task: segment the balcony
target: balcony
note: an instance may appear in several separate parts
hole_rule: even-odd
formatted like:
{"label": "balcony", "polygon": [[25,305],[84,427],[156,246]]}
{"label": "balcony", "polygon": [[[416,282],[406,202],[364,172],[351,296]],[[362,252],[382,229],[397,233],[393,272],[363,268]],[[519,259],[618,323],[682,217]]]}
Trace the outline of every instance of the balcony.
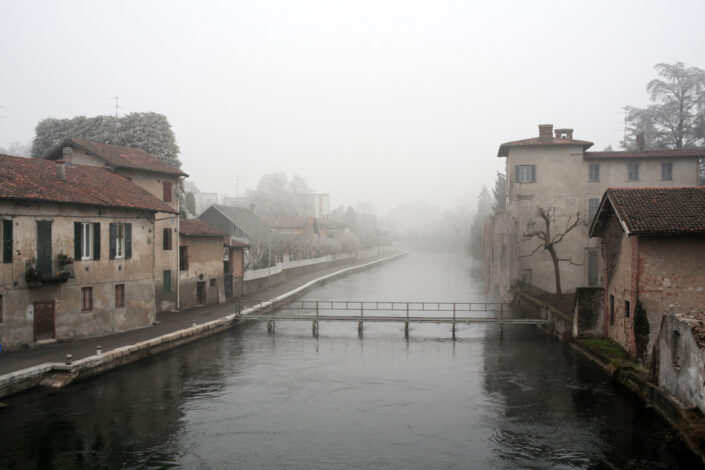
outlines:
{"label": "balcony", "polygon": [[30,287],[35,287],[40,286],[44,283],[58,283],[65,282],[69,279],[74,278],[74,264],[72,259],[64,257],[56,259],[39,259],[33,258],[26,261],[26,270],[25,277],[27,282]]}

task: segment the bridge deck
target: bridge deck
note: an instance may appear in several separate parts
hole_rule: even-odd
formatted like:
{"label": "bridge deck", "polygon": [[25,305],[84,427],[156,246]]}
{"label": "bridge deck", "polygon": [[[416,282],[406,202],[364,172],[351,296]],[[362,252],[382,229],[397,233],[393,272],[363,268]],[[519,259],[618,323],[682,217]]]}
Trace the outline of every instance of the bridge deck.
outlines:
{"label": "bridge deck", "polygon": [[548,323],[548,319],[538,318],[477,317],[463,317],[409,316],[347,315],[294,315],[286,314],[270,315],[245,315],[238,318],[248,321],[310,321],[333,322],[385,322],[408,323],[439,323],[462,324],[481,323],[504,324],[543,324]]}

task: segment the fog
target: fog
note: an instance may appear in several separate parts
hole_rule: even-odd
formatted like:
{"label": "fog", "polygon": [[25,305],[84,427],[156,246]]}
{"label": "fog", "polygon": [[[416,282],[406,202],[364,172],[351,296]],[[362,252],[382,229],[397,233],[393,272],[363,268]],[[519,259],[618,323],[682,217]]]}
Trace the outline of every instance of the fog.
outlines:
{"label": "fog", "polygon": [[115,113],[115,96],[119,97],[118,113],[153,111],[168,117],[181,150],[183,168],[202,191],[231,194],[256,186],[261,175],[275,171],[301,175],[315,191],[330,194],[331,208],[369,201],[380,214],[399,205],[422,200],[442,209],[471,204],[483,183],[489,186],[504,160],[495,157],[500,142],[536,136],[539,122],[575,128],[575,138],[593,141],[596,149],[617,145],[623,133],[623,106],[647,104],[646,83],[655,76],[654,63],[681,61],[691,66],[703,66],[705,2],[610,2],[326,1],[188,2],[3,1],[0,5],[0,147],[30,143],[37,122],[48,117],[65,118]]}

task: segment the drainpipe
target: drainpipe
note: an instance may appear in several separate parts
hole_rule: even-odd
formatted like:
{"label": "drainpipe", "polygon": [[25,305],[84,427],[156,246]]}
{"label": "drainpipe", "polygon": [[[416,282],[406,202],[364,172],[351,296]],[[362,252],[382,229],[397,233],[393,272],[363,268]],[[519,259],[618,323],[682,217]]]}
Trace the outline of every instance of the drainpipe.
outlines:
{"label": "drainpipe", "polygon": [[[180,242],[180,202],[178,194],[176,198],[177,206],[176,241],[177,249],[175,250],[177,263],[176,264],[175,274],[176,280],[176,285],[177,301],[176,310],[180,310],[180,268],[179,264]],[[181,176],[178,180],[178,184],[182,182]]]}

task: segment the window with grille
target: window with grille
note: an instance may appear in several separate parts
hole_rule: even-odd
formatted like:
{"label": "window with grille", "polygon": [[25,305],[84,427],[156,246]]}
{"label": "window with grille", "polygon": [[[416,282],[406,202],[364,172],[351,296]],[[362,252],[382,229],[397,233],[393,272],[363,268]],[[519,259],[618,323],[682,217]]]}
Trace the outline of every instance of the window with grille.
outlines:
{"label": "window with grille", "polygon": [[519,183],[534,183],[536,180],[536,172],[535,165],[516,165],[516,181]]}

